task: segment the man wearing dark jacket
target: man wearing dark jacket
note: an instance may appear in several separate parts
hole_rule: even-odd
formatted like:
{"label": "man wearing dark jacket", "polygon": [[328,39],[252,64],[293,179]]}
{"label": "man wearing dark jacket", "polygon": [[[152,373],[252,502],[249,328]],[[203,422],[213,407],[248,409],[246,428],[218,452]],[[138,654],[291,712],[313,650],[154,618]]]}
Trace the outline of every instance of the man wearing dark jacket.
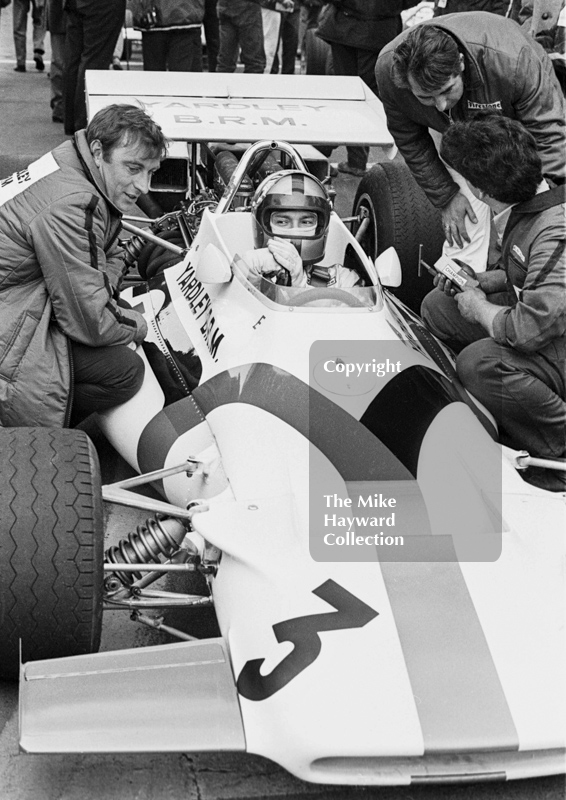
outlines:
{"label": "man wearing dark jacket", "polygon": [[145,71],[179,71],[202,72],[202,57],[201,26],[204,18],[205,4],[204,0],[177,0],[173,3],[169,0],[132,0],[129,5],[132,11],[134,28],[142,31],[143,63]]}
{"label": "man wearing dark jacket", "polygon": [[[541,158],[544,176],[554,184],[564,182],[566,167],[566,130],[564,100],[550,60],[544,50],[513,21],[485,12],[466,12],[432,19],[405,32],[384,48],[377,61],[376,74],[379,95],[384,105],[389,128],[410,170],[433,204],[441,210],[449,254],[459,250],[466,241],[466,248],[459,257],[481,270],[486,267],[490,210],[482,203],[475,204],[463,181],[442,162],[430,131],[443,133],[453,121],[465,119],[478,110],[493,109],[508,117],[519,120],[534,135]],[[477,225],[466,226],[466,217]]]}
{"label": "man wearing dark jacket", "polygon": [[128,346],[142,342],[148,328],[142,315],[122,305],[117,294],[124,269],[123,253],[117,242],[122,213],[131,213],[140,194],[147,192],[151,175],[159,166],[167,145],[160,128],[138,107],[113,104],[97,113],[86,129],[25,169],[0,182],[0,426],[68,426],[94,411],[101,411],[129,400],[140,388],[144,372],[143,360]]}
{"label": "man wearing dark jacket", "polygon": [[[450,341],[460,352],[456,363],[458,375],[467,389],[482,402],[498,421],[502,442],[518,449],[526,449],[532,456],[558,459],[566,457],[566,248],[565,185],[550,188],[542,178],[541,162],[534,139],[519,122],[493,114],[452,125],[443,136],[440,154],[468,180],[473,192],[484,199],[495,214],[494,223],[501,237],[501,262],[494,268],[475,276],[480,284],[456,294],[453,285],[443,278],[435,279],[437,286],[423,301],[422,314],[429,327],[439,338]],[[544,488],[566,490],[566,473],[538,469],[528,479]]]}
{"label": "man wearing dark jacket", "polygon": [[[359,76],[376,95],[377,87],[375,77],[375,62],[382,48],[402,31],[401,11],[417,4],[418,0],[333,0],[322,10],[316,34],[331,45],[334,75]],[[348,159],[338,164],[338,171],[360,177],[365,172],[370,148],[362,146],[347,147]]]}

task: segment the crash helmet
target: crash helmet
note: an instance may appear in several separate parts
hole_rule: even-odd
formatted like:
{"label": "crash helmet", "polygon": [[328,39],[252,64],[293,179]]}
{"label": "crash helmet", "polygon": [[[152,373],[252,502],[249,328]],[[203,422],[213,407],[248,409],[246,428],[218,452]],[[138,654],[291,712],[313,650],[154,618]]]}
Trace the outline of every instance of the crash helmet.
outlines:
{"label": "crash helmet", "polygon": [[332,206],[326,190],[319,180],[309,173],[298,170],[283,170],[272,174],[265,178],[258,187],[252,200],[251,207],[254,223],[254,236],[256,249],[266,247],[268,239],[276,236],[290,240],[298,251],[305,266],[309,266],[321,260],[324,255]]}

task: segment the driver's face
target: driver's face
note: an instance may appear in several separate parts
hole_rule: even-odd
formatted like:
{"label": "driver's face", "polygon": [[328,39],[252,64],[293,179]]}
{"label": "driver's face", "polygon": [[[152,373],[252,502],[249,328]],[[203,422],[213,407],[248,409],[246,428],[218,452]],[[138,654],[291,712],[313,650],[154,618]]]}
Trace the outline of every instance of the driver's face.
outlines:
{"label": "driver's face", "polygon": [[312,237],[316,234],[317,220],[317,215],[313,212],[293,210],[271,212],[270,223],[271,229],[274,234],[285,234],[287,235],[295,233],[302,238],[307,237]]}

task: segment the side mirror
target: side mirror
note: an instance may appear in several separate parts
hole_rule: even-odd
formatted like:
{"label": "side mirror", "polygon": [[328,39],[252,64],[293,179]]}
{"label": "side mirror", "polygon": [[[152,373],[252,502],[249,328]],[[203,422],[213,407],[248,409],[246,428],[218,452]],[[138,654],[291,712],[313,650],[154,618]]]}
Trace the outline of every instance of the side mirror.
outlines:
{"label": "side mirror", "polygon": [[229,282],[232,277],[232,272],[230,268],[230,262],[226,255],[214,244],[209,243],[201,254],[195,273],[198,280],[202,283],[219,284]]}
{"label": "side mirror", "polygon": [[400,260],[396,250],[391,246],[383,252],[376,258],[375,263],[376,270],[381,284],[387,287],[397,287],[401,285],[402,281],[402,274]]}

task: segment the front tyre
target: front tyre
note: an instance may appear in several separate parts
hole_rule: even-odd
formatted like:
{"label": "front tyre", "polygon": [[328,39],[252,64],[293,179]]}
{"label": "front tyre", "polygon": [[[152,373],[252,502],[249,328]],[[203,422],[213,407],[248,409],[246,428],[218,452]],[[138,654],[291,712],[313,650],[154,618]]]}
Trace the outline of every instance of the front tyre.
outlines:
{"label": "front tyre", "polygon": [[103,515],[99,465],[93,444],[84,432],[77,430],[33,428],[0,428],[0,645],[0,678],[14,680],[18,679],[21,639],[22,661],[52,658],[96,652],[99,646],[102,626],[103,554]]}
{"label": "front tyre", "polygon": [[[353,215],[362,215],[362,221],[355,224],[354,234],[360,231],[360,243],[372,260],[392,245],[399,255],[402,269],[402,285],[390,291],[418,314],[422,300],[432,288],[432,277],[424,269],[422,277],[418,277],[418,264],[419,244],[423,245],[422,258],[430,265],[440,257],[444,240],[440,213],[430,202],[413,177],[405,163],[399,160],[378,163],[363,176],[358,186],[353,205]],[[360,229],[364,218],[370,221]]]}

